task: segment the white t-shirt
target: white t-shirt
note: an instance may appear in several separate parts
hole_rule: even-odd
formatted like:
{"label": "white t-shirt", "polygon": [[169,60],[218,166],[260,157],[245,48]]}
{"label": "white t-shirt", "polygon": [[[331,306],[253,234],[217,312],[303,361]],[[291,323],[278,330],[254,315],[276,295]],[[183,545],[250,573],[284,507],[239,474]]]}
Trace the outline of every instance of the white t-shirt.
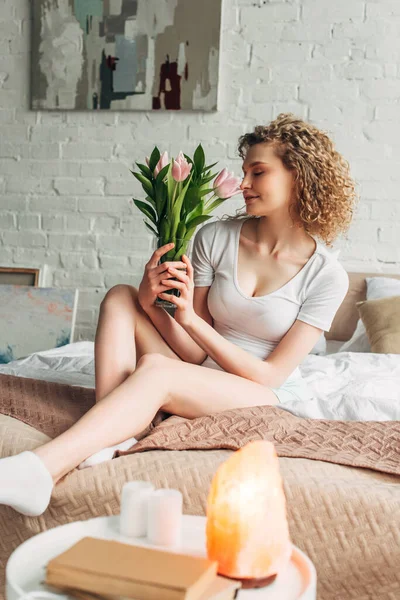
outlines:
{"label": "white t-shirt", "polygon": [[[237,276],[237,260],[240,234],[243,223],[248,219],[229,221],[213,221],[202,226],[195,235],[191,262],[194,270],[194,286],[211,286],[208,295],[208,309],[214,321],[214,329],[222,336],[260,359],[265,360],[278,344],[297,319],[318,327],[325,331],[329,331],[334,317],[348,290],[349,280],[347,273],[338,261],[336,256],[315,239],[317,245],[314,253],[298,273],[282,287],[263,296],[249,297],[239,288]],[[209,355],[201,365],[216,369],[223,370]],[[298,366],[287,379],[302,377]]]}

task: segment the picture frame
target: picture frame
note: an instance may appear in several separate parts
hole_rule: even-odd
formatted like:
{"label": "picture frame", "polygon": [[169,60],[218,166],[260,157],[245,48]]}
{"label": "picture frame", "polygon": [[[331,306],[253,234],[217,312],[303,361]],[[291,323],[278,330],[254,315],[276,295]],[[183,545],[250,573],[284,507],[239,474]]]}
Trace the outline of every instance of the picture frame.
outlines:
{"label": "picture frame", "polygon": [[6,267],[0,267],[0,285],[20,285],[37,287],[39,286],[40,272],[39,268]]}
{"label": "picture frame", "polygon": [[122,111],[126,110],[143,111],[191,111],[214,112],[218,110],[219,96],[220,47],[222,32],[222,0],[174,0],[137,2],[132,0],[36,0],[32,4],[31,81],[31,106],[32,110]]}

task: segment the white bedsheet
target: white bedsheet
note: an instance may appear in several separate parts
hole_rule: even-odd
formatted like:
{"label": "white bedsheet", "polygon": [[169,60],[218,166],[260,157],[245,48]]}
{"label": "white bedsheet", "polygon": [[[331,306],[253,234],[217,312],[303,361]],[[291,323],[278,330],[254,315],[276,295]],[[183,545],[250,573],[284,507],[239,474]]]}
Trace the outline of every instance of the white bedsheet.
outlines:
{"label": "white bedsheet", "polygon": [[312,418],[342,420],[357,420],[361,421],[372,420],[378,421],[391,420],[400,420],[400,354],[361,353],[351,352],[340,352],[323,356],[309,355],[300,367],[302,375],[314,395],[313,399],[306,403],[297,401],[285,402],[285,407],[293,413],[299,416]]}
{"label": "white bedsheet", "polygon": [[91,388],[95,388],[94,365],[94,342],[86,341],[70,344],[57,348],[32,354],[26,358],[17,360],[0,366],[0,373],[4,373],[19,376],[39,379]]}
{"label": "white bedsheet", "polygon": [[[299,416],[313,418],[352,420],[400,420],[400,355],[346,352],[336,352],[326,355],[308,355],[300,366],[301,373],[313,394],[313,399],[306,403],[297,401],[285,402],[285,409]],[[28,377],[92,388],[95,388],[94,367],[94,342],[77,342],[59,348],[33,354],[28,357],[0,366],[0,372],[24,377]]]}

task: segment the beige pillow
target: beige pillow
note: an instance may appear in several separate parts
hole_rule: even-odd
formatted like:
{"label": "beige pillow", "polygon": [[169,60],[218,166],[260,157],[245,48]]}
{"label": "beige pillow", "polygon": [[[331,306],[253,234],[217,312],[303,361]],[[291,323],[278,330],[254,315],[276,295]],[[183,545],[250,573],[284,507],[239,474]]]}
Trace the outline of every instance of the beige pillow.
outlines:
{"label": "beige pillow", "polygon": [[364,324],[371,348],[371,352],[376,353],[391,353],[400,354],[400,296],[393,296],[375,300],[365,301],[361,301],[356,304],[361,318]]}

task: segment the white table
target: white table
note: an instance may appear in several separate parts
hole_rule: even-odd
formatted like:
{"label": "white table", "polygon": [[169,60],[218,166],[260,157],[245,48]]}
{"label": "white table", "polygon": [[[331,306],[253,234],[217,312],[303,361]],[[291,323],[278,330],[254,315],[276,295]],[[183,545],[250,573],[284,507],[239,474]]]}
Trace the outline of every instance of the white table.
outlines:
{"label": "white table", "polygon": [[[115,540],[125,543],[161,549],[165,548],[153,546],[147,542],[147,538],[126,538],[119,533],[119,515],[108,517],[100,517],[59,526],[36,535],[22,543],[11,555],[6,566],[6,600],[17,600],[23,593],[39,590],[54,591],[41,583],[45,578],[47,562],[86,536]],[[249,590],[240,590],[237,600],[316,600],[316,572],[314,566],[308,557],[293,545],[292,558],[285,572],[282,572],[268,587]],[[174,547],[173,551],[199,556],[206,556],[205,517],[183,515],[182,543],[178,546]],[[65,598],[65,594],[60,594],[60,598]]]}

